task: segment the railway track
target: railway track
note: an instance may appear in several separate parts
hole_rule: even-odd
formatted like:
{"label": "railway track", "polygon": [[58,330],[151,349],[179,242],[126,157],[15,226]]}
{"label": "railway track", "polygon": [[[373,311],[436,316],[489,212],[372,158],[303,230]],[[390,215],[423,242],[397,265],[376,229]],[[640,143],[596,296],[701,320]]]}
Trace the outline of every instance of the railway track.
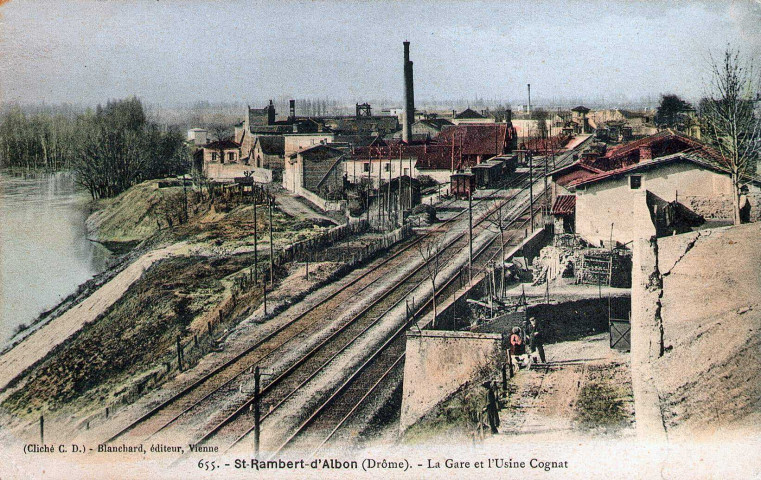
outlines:
{"label": "railway track", "polygon": [[[403,371],[406,342],[403,333],[407,330],[408,324],[403,325],[369,358],[356,369],[341,386],[321,403],[280,445],[272,456],[276,457],[290,451],[303,455],[309,452],[313,456],[336,437],[351,424],[351,419],[380,388],[383,384]],[[496,248],[491,255],[487,254],[499,236],[497,235],[475,252],[473,268],[477,268],[476,261],[480,258],[487,258],[482,264],[481,269],[492,262],[501,252],[501,248]],[[516,237],[520,238],[520,232],[531,219],[523,217],[530,211],[530,206],[526,206],[524,210],[511,221],[509,227],[514,226],[506,243],[511,244]],[[429,299],[413,314],[412,319],[424,313],[432,305]],[[453,275],[446,283],[438,288],[438,292],[444,292],[458,277]],[[573,152],[570,152],[559,159],[566,165],[572,158]],[[582,149],[590,140],[579,144],[576,149]],[[350,436],[355,432],[343,432],[345,437]],[[538,196],[533,203],[534,205],[541,200]],[[550,161],[545,157],[544,162]],[[518,223],[517,231],[514,227]]]}
{"label": "railway track", "polygon": [[[351,318],[344,326],[307,353],[297,362],[262,388],[260,399],[262,411],[268,412],[261,418],[262,422],[294,395],[307,383],[320,373],[338,356],[358,340],[369,330],[378,324],[391,309],[395,307],[422,283],[426,280],[425,264],[420,264],[400,280],[385,290],[373,302]],[[221,446],[226,450],[238,444],[252,432],[254,423],[251,408],[253,396],[232,411],[226,412],[227,416],[198,440],[198,444],[209,442],[213,439],[216,445]],[[461,232],[446,245],[441,255],[446,259],[446,252],[450,250],[457,252],[466,247],[468,240],[466,232]],[[485,216],[473,226],[476,227],[485,221]],[[514,198],[513,194],[507,201]]]}
{"label": "railway track", "polygon": [[[301,336],[309,336],[318,319],[330,316],[337,307],[348,299],[357,296],[409,260],[402,255],[428,235],[424,235],[403,244],[389,257],[375,265],[352,281],[348,286],[331,294],[316,305],[287,322],[254,344],[184,387],[109,438],[107,443],[128,435],[148,439],[176,424],[184,417],[234,393],[237,387],[248,380],[252,367],[277,354],[292,340]],[[500,190],[519,187],[527,175],[518,175],[511,183],[488,197],[478,200],[477,204],[492,199]],[[251,402],[247,402],[230,412],[223,412],[228,423],[239,416]],[[300,363],[317,364],[324,356],[313,350]],[[341,330],[345,336],[357,331],[366,331],[365,327],[346,325]],[[456,221],[465,211],[452,217],[447,223]],[[275,385],[290,384],[282,380],[270,387],[275,391]],[[211,431],[219,432],[215,426]],[[323,342],[320,346],[325,347],[327,342]],[[288,372],[293,373],[292,367]]]}
{"label": "railway track", "polygon": [[[331,395],[292,433],[279,446],[273,456],[278,456],[288,451],[315,454],[337,436],[366,401],[372,399],[373,393],[399,370],[403,369],[406,341],[404,333],[409,325],[405,324],[400,327],[370,358],[357,368],[343,384]],[[520,232],[530,220],[526,215],[530,209],[527,207],[510,223],[513,228],[510,239],[520,238]],[[474,268],[476,259],[487,258],[485,264],[492,260],[499,250],[492,255],[487,255],[498,237],[496,236],[474,252]],[[430,298],[415,311],[413,319],[425,313],[431,306]],[[454,276],[438,288],[441,293],[458,278]],[[348,437],[352,432],[345,432]]]}

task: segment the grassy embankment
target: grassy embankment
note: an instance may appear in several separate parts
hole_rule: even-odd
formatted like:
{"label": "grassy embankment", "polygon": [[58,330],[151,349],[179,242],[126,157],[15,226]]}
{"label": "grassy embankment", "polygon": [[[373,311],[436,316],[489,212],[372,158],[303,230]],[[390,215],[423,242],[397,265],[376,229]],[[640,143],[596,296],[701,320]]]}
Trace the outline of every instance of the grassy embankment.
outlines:
{"label": "grassy embankment", "polygon": [[[185,350],[185,367],[191,366],[214,347],[207,329],[208,322],[213,320],[215,333],[232,327],[260,304],[261,290],[254,287],[251,278],[253,262],[253,206],[234,198],[218,198],[213,202],[193,192],[189,196],[189,219],[184,219],[184,195],[182,187],[159,188],[153,180],[134,187],[118,197],[101,203],[98,211],[88,221],[98,240],[113,246],[129,247],[139,243],[137,252],[184,241],[186,245],[174,255],[156,262],[102,315],[82,329],[27,372],[18,389],[3,401],[2,407],[20,416],[34,416],[44,412],[58,412],[65,408],[80,415],[157,386],[176,375],[176,343],[178,335]],[[275,248],[319,233],[323,230],[306,220],[291,218],[275,210],[273,214],[273,233]],[[257,218],[260,246],[260,273],[266,272],[268,252],[268,222],[266,209],[259,206]],[[276,286],[288,272],[282,268],[275,271]]]}

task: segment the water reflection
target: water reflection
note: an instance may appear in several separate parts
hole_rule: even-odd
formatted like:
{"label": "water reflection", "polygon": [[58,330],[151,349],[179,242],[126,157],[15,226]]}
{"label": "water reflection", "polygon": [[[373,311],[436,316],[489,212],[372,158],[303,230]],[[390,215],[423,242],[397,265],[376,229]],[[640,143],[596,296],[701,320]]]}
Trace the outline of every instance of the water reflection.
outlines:
{"label": "water reflection", "polygon": [[42,311],[55,305],[58,301],[76,290],[77,286],[106,268],[111,256],[107,249],[98,244],[87,240],[84,222],[87,217],[89,196],[75,188],[73,175],[69,173],[43,174],[31,176],[12,175],[7,172],[0,172],[0,343],[8,339],[19,324],[31,322]]}

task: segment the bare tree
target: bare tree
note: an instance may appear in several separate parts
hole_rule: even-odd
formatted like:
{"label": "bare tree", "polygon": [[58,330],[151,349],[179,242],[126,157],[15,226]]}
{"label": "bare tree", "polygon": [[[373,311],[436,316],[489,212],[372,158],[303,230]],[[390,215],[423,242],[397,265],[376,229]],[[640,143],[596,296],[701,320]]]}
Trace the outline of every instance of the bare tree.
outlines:
{"label": "bare tree", "polygon": [[436,298],[437,294],[436,283],[436,279],[440,271],[441,265],[440,254],[443,249],[440,242],[434,239],[430,239],[419,242],[417,246],[419,252],[424,262],[428,278],[432,286],[433,323],[434,329],[436,325],[437,311],[437,303]]}
{"label": "bare tree", "polygon": [[727,49],[721,63],[711,60],[712,76],[706,97],[701,101],[701,115],[711,143],[719,153],[719,160],[730,173],[733,186],[733,219],[735,224],[740,224],[740,188],[750,175],[754,173],[761,141],[761,123],[754,113],[754,102],[761,91],[758,78],[752,61],[743,62],[738,51]]}
{"label": "bare tree", "polygon": [[532,119],[537,121],[537,135],[539,139],[544,139],[548,137],[547,121],[550,117],[549,118],[549,114],[545,109],[538,108],[533,111],[531,115]]}
{"label": "bare tree", "polygon": [[225,150],[224,145],[224,141],[228,138],[228,134],[229,130],[227,126],[223,124],[215,124],[211,125],[209,129],[212,137],[215,138],[216,144],[215,150],[219,156],[219,162],[223,164],[225,160],[224,158]]}
{"label": "bare tree", "polygon": [[505,241],[504,234],[510,222],[503,210],[506,206],[506,203],[502,203],[502,199],[497,199],[495,202],[496,209],[493,215],[487,217],[487,219],[490,224],[488,228],[491,230],[493,226],[500,235],[501,263],[502,278],[500,288],[501,296],[504,296],[505,290],[504,276],[505,254]]}

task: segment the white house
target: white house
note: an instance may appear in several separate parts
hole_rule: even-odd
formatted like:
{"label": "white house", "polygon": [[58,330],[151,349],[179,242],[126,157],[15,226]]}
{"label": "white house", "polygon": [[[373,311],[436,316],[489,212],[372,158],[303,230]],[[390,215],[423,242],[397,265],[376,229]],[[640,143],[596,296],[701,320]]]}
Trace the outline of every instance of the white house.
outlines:
{"label": "white house", "polygon": [[[678,153],[641,162],[581,179],[568,185],[569,189],[575,192],[575,232],[587,241],[596,244],[608,244],[610,239],[625,244],[635,239],[664,233],[674,221],[671,213],[677,204],[682,211],[702,216],[707,221],[731,222],[733,217],[732,204],[733,188],[729,173],[699,155],[688,153]],[[751,220],[758,220],[761,203],[761,192],[758,181],[749,182],[750,192],[748,196],[751,203]]]}

